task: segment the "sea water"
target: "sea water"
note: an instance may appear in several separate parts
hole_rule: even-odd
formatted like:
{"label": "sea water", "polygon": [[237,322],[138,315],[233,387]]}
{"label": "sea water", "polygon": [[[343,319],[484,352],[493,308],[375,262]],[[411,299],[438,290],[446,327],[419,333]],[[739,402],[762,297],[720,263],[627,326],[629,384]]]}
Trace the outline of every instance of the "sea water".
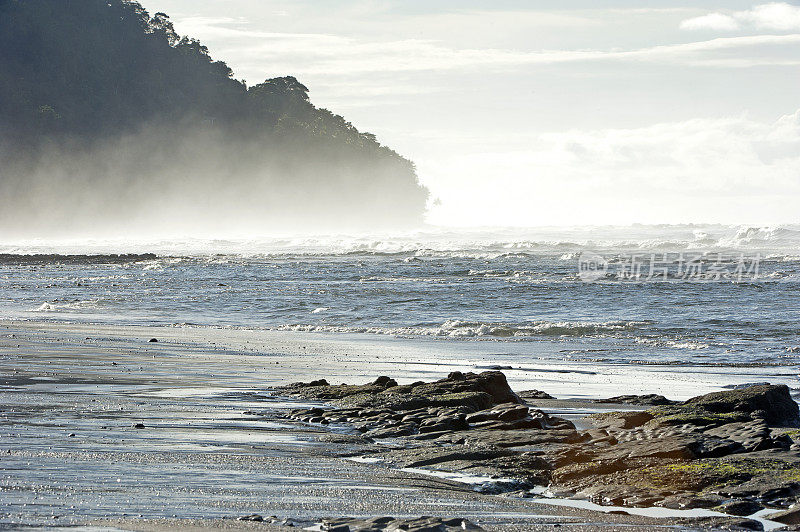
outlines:
{"label": "sea water", "polygon": [[[261,329],[430,338],[445,342],[563,342],[571,346],[552,355],[569,361],[629,364],[785,367],[796,375],[800,354],[800,227],[747,227],[686,225],[522,230],[430,230],[391,236],[377,235],[210,240],[188,239],[106,241],[12,242],[0,245],[0,318],[108,324]],[[155,256],[126,258],[53,257],[31,258],[34,253],[80,254],[151,253]],[[587,257],[603,266],[587,270]]]}

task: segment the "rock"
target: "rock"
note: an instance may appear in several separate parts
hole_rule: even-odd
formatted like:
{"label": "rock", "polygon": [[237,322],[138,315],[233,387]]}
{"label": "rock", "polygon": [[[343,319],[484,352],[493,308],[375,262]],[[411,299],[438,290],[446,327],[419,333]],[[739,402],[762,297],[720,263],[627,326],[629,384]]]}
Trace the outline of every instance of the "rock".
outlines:
{"label": "rock", "polygon": [[395,387],[398,385],[395,380],[385,376],[381,376],[376,379],[372,384],[375,386],[379,386],[385,388]]}
{"label": "rock", "polygon": [[509,387],[504,375],[499,372],[486,372],[479,374],[454,372],[449,378],[434,382],[400,386],[384,386],[393,382],[380,379],[380,384],[352,385],[329,386],[323,380],[310,383],[296,383],[283,389],[307,399],[326,401],[334,401],[340,407],[383,408],[393,411],[410,410],[429,407],[463,407],[473,412],[504,403],[521,404],[521,401]]}
{"label": "rock", "polygon": [[498,414],[497,418],[502,421],[516,421],[528,417],[529,411],[528,407],[519,405],[518,407],[510,403],[509,407],[504,407],[504,404],[497,408]]}
{"label": "rock", "polygon": [[751,383],[747,383],[728,385],[723,386],[721,388],[734,390],[748,388],[754,386],[760,386],[764,385],[768,386],[771,384],[768,382],[753,382]]}
{"label": "rock", "polygon": [[[791,450],[793,433],[771,429],[770,424],[792,425],[800,420],[798,410],[785,387],[761,385],[701,396],[677,405],[660,396],[621,396],[607,400],[652,406],[648,411],[602,412],[589,417],[596,427],[579,433],[571,422],[528,407],[510,388],[503,373],[488,371],[481,374],[454,372],[439,381],[398,386],[390,377],[381,377],[369,384],[330,386],[323,380],[292,385],[283,389],[302,398],[331,402],[333,409],[312,408],[293,411],[289,417],[301,421],[346,422],[365,436],[351,436],[364,447],[361,453],[379,452],[381,458],[394,465],[463,472],[489,477],[515,479],[507,484],[493,482],[484,489],[493,492],[519,491],[524,486],[547,485],[556,490],[578,493],[604,504],[635,506],[659,505],[677,508],[715,507],[729,514],[749,515],[762,506],[787,509],[800,491],[800,454]],[[367,444],[381,438],[404,438],[407,446],[378,451]],[[753,520],[719,520],[720,526],[752,529]],[[359,531],[364,522],[356,520],[336,520],[331,524]],[[446,526],[441,522],[414,523],[417,528]],[[412,530],[410,521],[395,520]],[[365,529],[376,530],[374,522]]]}
{"label": "rock", "polygon": [[377,428],[367,431],[364,436],[375,439],[395,438],[412,435],[417,432],[417,426],[412,423],[406,423],[392,427]]}
{"label": "rock", "polygon": [[451,470],[462,464],[469,462],[484,462],[500,457],[513,455],[509,451],[487,448],[478,449],[443,447],[425,447],[421,448],[399,450],[391,455],[393,460],[402,462],[405,467],[418,468],[434,466],[438,469],[444,469]]}
{"label": "rock", "polygon": [[689,520],[684,520],[682,523],[691,528],[701,527],[705,530],[720,530],[743,531],[764,531],[763,525],[758,521],[750,519],[725,517],[713,517],[711,518],[705,518]]}
{"label": "rock", "polygon": [[[760,490],[758,494],[760,498],[768,505],[773,506],[775,502],[782,501],[795,496],[800,490],[800,483],[796,482],[792,482],[779,486]],[[779,473],[776,469],[775,474]],[[798,467],[796,463],[794,467]]]}
{"label": "rock", "polygon": [[772,521],[775,521],[783,524],[790,525],[800,525],[800,506],[797,506],[788,510],[769,515],[767,518]]}
{"label": "rock", "polygon": [[492,408],[473,413],[466,417],[466,421],[471,424],[493,420],[508,421],[513,421],[525,418],[529,413],[528,407],[514,403],[505,403],[507,404],[498,405]]}
{"label": "rock", "polygon": [[351,532],[351,528],[345,524],[338,525],[328,524],[323,523],[321,527],[321,531],[332,532]]}
{"label": "rock", "polygon": [[772,426],[779,426],[796,427],[800,426],[800,410],[797,404],[791,397],[789,388],[785,385],[757,385],[746,388],[712,393],[690,399],[683,404],[686,406],[703,409],[709,412],[720,414],[737,412],[749,414],[753,413],[757,414],[758,418],[763,419]]}
{"label": "rock", "polygon": [[151,338],[149,341],[149,343],[158,343],[158,339],[154,338]]}
{"label": "rock", "polygon": [[324,442],[342,444],[365,444],[370,442],[370,439],[360,434],[344,434],[333,432],[330,433],[319,435],[319,441]]}
{"label": "rock", "polygon": [[611,445],[615,445],[619,441],[605,430],[601,429],[592,429],[583,432],[583,434],[587,435],[591,438],[590,442],[594,445],[600,443],[607,443]]}
{"label": "rock", "polygon": [[594,402],[604,404],[618,404],[645,405],[653,406],[674,404],[675,402],[668,399],[661,395],[653,394],[649,394],[645,395],[625,395],[604,399],[595,400]]}
{"label": "rock", "polygon": [[741,445],[743,451],[748,452],[758,451],[771,448],[776,445],[771,436],[770,431],[763,419],[741,423],[731,423],[705,430],[704,434],[734,441]]}
{"label": "rock", "polygon": [[743,446],[738,442],[727,439],[711,436],[698,435],[687,437],[691,440],[686,446],[696,458],[708,458],[723,457],[732,454],[744,452]]}
{"label": "rock", "polygon": [[452,417],[448,417],[430,418],[419,425],[419,433],[425,433],[445,431],[456,431],[465,430],[469,428],[464,416],[456,416]]}
{"label": "rock", "polygon": [[586,488],[579,493],[579,496],[594,503],[604,505],[623,505],[625,501],[636,497],[641,496],[641,490],[630,486],[614,484],[614,485],[599,486]]}
{"label": "rock", "polygon": [[144,429],[145,427],[146,426],[142,423],[136,423],[132,425],[132,428],[137,429]]}
{"label": "rock", "polygon": [[489,371],[478,374],[470,373],[452,376],[447,379],[417,386],[412,390],[415,395],[428,395],[432,396],[465,393],[486,393],[490,398],[492,405],[507,403],[521,404],[519,397],[511,390],[503,373],[495,371]]}
{"label": "rock", "polygon": [[604,412],[587,416],[597,428],[612,429],[618,430],[629,429],[641,426],[653,419],[653,415],[647,412]]}
{"label": "rock", "polygon": [[722,500],[722,496],[698,496],[691,494],[678,494],[680,495],[669,496],[656,503],[657,506],[672,509],[686,509],[711,508],[719,505]]}
{"label": "rock", "polygon": [[237,519],[237,520],[242,521],[261,522],[265,521],[264,520],[263,516],[256,514],[252,514],[250,515],[242,516]]}
{"label": "rock", "polygon": [[547,400],[554,399],[554,397],[547,393],[539,390],[527,390],[518,393],[518,396],[523,399],[538,399]]}
{"label": "rock", "polygon": [[509,448],[531,446],[539,446],[547,444],[564,444],[578,442],[582,438],[575,430],[538,429],[514,430],[493,430],[479,429],[464,432],[466,444],[475,445],[492,445],[503,448]]}
{"label": "rock", "polygon": [[368,524],[373,525],[387,525],[396,520],[392,517],[376,517],[375,518],[371,518],[364,521]]}
{"label": "rock", "polygon": [[755,501],[750,499],[734,499],[716,507],[715,510],[731,515],[738,516],[749,516],[763,509],[762,505]]}

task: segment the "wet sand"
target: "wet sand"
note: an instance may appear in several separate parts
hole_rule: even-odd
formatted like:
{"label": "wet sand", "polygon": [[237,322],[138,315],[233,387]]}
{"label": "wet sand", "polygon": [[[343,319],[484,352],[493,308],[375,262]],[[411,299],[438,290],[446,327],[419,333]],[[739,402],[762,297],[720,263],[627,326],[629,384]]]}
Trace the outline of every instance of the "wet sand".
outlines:
{"label": "wet sand", "polygon": [[[442,376],[455,369],[479,369],[493,355],[464,342],[460,351],[450,345],[384,340],[379,343],[307,334],[220,330],[70,325],[24,322],[2,322],[0,334],[0,529],[23,525],[54,527],[83,524],[127,530],[162,530],[185,527],[246,529],[256,525],[235,521],[237,517],[255,513],[294,520],[298,525],[311,526],[324,517],[417,516],[465,517],[490,530],[551,530],[556,523],[566,530],[610,530],[626,523],[625,531],[675,526],[673,520],[609,514],[477,493],[465,484],[343,458],[359,452],[357,446],[325,429],[279,419],[278,413],[304,404],[268,395],[268,387],[321,376],[333,381],[365,382],[383,373],[408,381]],[[619,373],[532,359],[521,364],[535,371],[508,372],[514,389],[542,388],[565,395],[571,382],[579,397],[607,390],[591,380],[613,383]],[[553,404],[553,408],[574,409],[576,416],[594,407],[585,401]],[[722,378],[751,382],[754,375],[733,371]],[[704,371],[688,372],[694,395]],[[721,380],[706,379],[704,386],[710,390],[719,387]],[[667,375],[659,368],[642,378]]]}

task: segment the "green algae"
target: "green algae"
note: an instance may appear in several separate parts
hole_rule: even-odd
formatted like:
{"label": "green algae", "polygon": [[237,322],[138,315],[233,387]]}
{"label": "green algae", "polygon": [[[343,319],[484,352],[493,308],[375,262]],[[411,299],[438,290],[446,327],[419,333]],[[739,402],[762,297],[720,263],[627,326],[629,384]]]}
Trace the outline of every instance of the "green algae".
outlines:
{"label": "green algae", "polygon": [[701,491],[742,484],[755,478],[764,477],[777,484],[800,481],[800,467],[798,463],[766,458],[728,458],[724,459],[715,459],[674,462],[646,467],[640,471],[637,484],[647,488]]}

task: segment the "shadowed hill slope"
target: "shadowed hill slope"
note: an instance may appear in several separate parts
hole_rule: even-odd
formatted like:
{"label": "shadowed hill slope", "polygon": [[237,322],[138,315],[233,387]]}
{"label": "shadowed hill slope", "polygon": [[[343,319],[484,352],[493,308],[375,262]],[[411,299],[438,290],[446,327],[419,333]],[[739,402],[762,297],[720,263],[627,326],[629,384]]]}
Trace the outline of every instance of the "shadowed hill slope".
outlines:
{"label": "shadowed hill slope", "polygon": [[178,35],[164,13],[149,14],[139,3],[127,0],[0,0],[0,156],[3,163],[0,173],[0,220],[8,228],[41,232],[55,227],[78,229],[94,226],[98,220],[160,225],[180,218],[187,227],[230,225],[235,230],[284,224],[290,227],[312,220],[329,227],[411,225],[421,221],[428,192],[418,184],[414,164],[378,142],[373,134],[361,132],[343,118],[310,103],[307,87],[291,76],[270,79],[251,87],[235,79],[226,63],[214,60],[199,41]]}

